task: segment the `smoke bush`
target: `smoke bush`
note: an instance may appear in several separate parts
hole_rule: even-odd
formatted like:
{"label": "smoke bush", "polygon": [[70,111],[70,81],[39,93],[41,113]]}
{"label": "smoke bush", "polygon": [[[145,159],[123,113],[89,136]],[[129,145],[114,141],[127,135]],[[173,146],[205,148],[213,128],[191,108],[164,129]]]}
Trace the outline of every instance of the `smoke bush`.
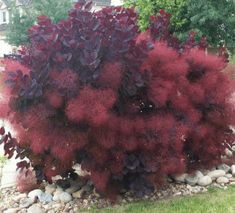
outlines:
{"label": "smoke bush", "polygon": [[[20,65],[15,61],[10,62],[15,66],[7,64],[4,74],[6,99],[1,100],[0,114],[4,118],[9,119],[17,132],[15,137],[1,129],[2,139],[6,154],[11,158],[15,150],[22,161],[17,165],[21,169],[33,167],[38,179],[51,181],[52,176],[59,175],[66,177],[73,172],[72,167],[75,163],[81,164],[82,169],[88,171],[91,179],[99,192],[109,196],[123,187],[134,191],[139,196],[152,192],[154,185],[159,183],[168,175],[189,171],[202,167],[211,167],[220,161],[225,149],[233,143],[234,137],[228,126],[234,124],[234,106],[230,98],[234,91],[233,84],[226,73],[221,72],[226,65],[225,59],[205,54],[206,42],[204,36],[198,44],[194,40],[194,33],[190,34],[187,43],[181,44],[175,36],[169,32],[169,15],[162,10],[158,16],[152,18],[152,24],[147,32],[139,34],[136,22],[136,15],[133,10],[120,7],[106,8],[94,13],[89,12],[90,5],[80,1],[69,13],[69,18],[54,25],[49,18],[42,16],[38,18],[38,24],[29,29],[30,45],[21,51],[22,60]],[[24,157],[30,158],[30,162],[25,161]]]}

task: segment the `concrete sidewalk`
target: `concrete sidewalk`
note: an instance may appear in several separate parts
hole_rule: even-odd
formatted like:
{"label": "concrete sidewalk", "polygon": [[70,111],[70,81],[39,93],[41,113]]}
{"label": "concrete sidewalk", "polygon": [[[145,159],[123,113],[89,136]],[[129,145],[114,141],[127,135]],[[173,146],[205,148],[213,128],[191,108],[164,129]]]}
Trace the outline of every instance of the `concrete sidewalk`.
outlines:
{"label": "concrete sidewalk", "polygon": [[0,185],[0,189],[14,186],[16,185],[16,178],[17,174],[16,169],[16,165],[17,161],[14,159],[9,159],[11,160],[7,160],[7,162],[4,166],[2,170],[2,176]]}
{"label": "concrete sidewalk", "polygon": [[[10,158],[12,159],[7,160],[6,164],[3,166],[2,170],[2,174],[0,186],[0,189],[3,188],[11,187],[16,185],[16,174],[17,176],[16,167],[16,163],[19,161],[15,159],[15,157]],[[6,130],[6,131],[10,131],[12,132],[10,125],[6,122],[0,121],[0,127],[1,125],[2,127],[3,123]],[[3,145],[0,145],[0,156],[4,156],[4,152]]]}

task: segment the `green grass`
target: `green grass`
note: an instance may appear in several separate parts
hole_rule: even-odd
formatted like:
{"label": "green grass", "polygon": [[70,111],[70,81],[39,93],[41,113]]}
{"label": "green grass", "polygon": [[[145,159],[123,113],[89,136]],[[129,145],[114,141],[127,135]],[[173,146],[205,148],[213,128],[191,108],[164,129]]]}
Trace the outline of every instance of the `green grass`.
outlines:
{"label": "green grass", "polygon": [[230,62],[230,63],[235,65],[235,54],[231,57]]}
{"label": "green grass", "polygon": [[80,212],[101,213],[235,213],[235,186],[229,186],[227,190],[220,189],[210,188],[207,193],[195,195],[196,196],[190,196],[171,199],[160,201],[153,202],[147,201],[143,201],[141,202],[122,205],[118,205],[108,208],[102,209],[98,209],[94,207],[89,210],[78,211]]}
{"label": "green grass", "polygon": [[7,159],[5,156],[0,156],[0,163],[5,163]]}

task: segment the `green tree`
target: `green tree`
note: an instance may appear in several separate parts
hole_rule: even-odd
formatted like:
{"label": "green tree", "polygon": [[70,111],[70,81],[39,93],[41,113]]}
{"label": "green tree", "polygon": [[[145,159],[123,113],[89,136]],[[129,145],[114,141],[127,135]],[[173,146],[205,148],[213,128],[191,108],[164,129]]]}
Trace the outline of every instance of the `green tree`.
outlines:
{"label": "green tree", "polygon": [[171,20],[172,25],[177,29],[180,29],[182,25],[184,25],[187,21],[181,14],[183,11],[184,6],[185,8],[186,2],[188,0],[124,0],[124,5],[127,7],[135,7],[137,11],[139,14],[139,25],[141,30],[145,30],[148,27],[149,23],[149,18],[151,15],[155,15],[159,10],[164,9],[164,10],[172,15]]}
{"label": "green tree", "polygon": [[7,3],[10,13],[10,21],[6,35],[6,40],[9,44],[17,46],[24,45],[28,43],[28,30],[32,25],[36,23],[37,17],[41,15],[45,15],[51,18],[53,22],[57,23],[61,20],[66,18],[69,9],[71,8],[74,1],[72,0],[36,0],[32,1],[32,0],[19,1],[22,2],[22,6],[19,6],[16,2],[16,0],[8,0]]}
{"label": "green tree", "polygon": [[208,42],[211,46],[216,47],[221,43],[225,44],[231,52],[234,52],[235,46],[235,0],[125,0],[125,5],[129,7],[134,6],[137,10],[139,14],[139,23],[142,30],[146,29],[149,23],[149,17],[157,13],[161,8],[168,12],[172,14],[171,23],[171,28],[178,36],[181,40],[185,40],[187,36],[190,31],[195,31],[197,34],[197,38],[201,37],[201,35],[206,35]]}
{"label": "green tree", "polygon": [[185,15],[186,19],[190,21],[182,27],[181,32],[188,32],[189,30],[193,30],[199,34],[203,34],[206,35],[209,44],[214,47],[218,46],[220,43],[224,43],[230,51],[234,52],[235,42],[235,0],[189,0],[186,7],[187,9]]}

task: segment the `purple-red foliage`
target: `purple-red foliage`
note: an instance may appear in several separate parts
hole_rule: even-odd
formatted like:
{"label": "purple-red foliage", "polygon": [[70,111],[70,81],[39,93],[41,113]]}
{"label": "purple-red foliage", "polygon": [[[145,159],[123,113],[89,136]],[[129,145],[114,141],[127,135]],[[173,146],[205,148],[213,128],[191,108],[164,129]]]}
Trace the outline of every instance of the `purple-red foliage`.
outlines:
{"label": "purple-red foliage", "polygon": [[[123,187],[133,190],[139,196],[152,191],[154,185],[160,183],[165,176],[214,165],[220,161],[226,147],[233,143],[234,136],[229,129],[229,125],[235,125],[234,101],[230,98],[234,91],[233,83],[223,70],[226,65],[222,58],[205,54],[206,41],[204,36],[198,44],[194,39],[194,33],[190,34],[187,43],[181,44],[169,31],[169,15],[161,11],[158,17],[152,18],[152,25],[147,32],[140,34],[137,29],[135,12],[131,9],[125,9],[121,7],[107,8],[97,12],[89,12],[90,5],[80,1],[69,13],[69,18],[54,25],[49,18],[43,16],[38,18],[38,24],[29,29],[30,46],[22,50],[23,63],[27,68],[12,62],[17,68],[6,66],[4,77],[6,84],[5,94],[9,98],[1,103],[1,116],[10,120],[17,132],[17,139],[0,129],[6,154],[11,158],[15,150],[21,159],[28,157],[38,179],[51,181],[52,177],[59,174],[65,177],[72,172],[72,165],[80,162],[82,169],[87,170],[98,191],[107,195]],[[29,168],[29,163],[23,161],[18,164],[18,168]]]}

